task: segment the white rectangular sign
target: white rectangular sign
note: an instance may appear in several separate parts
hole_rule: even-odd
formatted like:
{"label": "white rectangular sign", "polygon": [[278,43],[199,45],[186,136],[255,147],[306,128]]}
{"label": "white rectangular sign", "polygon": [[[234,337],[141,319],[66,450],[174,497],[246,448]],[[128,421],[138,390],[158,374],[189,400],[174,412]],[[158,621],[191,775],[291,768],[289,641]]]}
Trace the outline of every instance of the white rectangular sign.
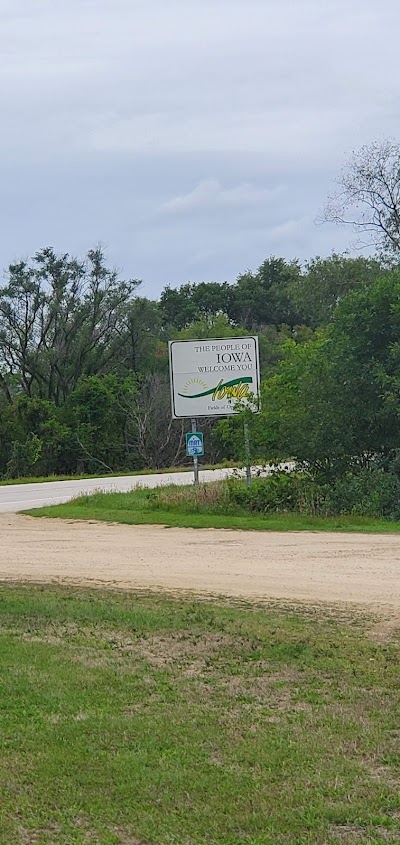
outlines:
{"label": "white rectangular sign", "polygon": [[254,398],[258,399],[260,384],[258,338],[253,336],[247,337],[182,341],[169,341],[169,347],[172,413],[174,418],[193,418],[205,416],[224,416],[237,413],[238,402],[247,404],[254,410]]}

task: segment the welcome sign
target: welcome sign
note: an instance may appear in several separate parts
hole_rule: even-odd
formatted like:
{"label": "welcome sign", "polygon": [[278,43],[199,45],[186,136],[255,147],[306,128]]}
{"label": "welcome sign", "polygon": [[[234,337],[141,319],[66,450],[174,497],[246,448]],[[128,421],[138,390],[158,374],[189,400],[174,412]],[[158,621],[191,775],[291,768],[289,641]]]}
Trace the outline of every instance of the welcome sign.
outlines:
{"label": "welcome sign", "polygon": [[205,416],[224,416],[238,413],[238,404],[247,404],[254,410],[254,401],[258,399],[260,384],[258,338],[253,336],[246,337],[182,341],[170,341],[169,348],[172,412],[174,418],[193,418]]}

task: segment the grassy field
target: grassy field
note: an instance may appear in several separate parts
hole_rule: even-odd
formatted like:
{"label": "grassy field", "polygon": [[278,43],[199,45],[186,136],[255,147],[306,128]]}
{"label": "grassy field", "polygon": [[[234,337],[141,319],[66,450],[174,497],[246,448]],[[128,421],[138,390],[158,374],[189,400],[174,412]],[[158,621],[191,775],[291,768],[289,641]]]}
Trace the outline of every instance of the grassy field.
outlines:
{"label": "grassy field", "polygon": [[399,779],[400,640],[393,634],[390,640],[374,619],[272,605],[253,605],[184,600],[157,594],[86,592],[60,588],[0,586],[1,631],[0,740],[0,844],[5,845],[238,845],[381,845],[400,842]]}
{"label": "grassy field", "polygon": [[195,496],[193,487],[178,488],[173,486],[161,488],[155,490],[137,489],[127,493],[96,493],[78,498],[68,503],[28,511],[31,516],[105,521],[128,524],[163,524],[176,527],[245,529],[249,530],[300,531],[305,530],[318,531],[363,532],[377,533],[400,532],[400,522],[376,518],[354,516],[318,517],[287,513],[283,514],[249,514],[237,508],[231,509],[229,513],[216,512],[212,501],[214,493],[220,485],[211,483],[200,487],[200,501]]}

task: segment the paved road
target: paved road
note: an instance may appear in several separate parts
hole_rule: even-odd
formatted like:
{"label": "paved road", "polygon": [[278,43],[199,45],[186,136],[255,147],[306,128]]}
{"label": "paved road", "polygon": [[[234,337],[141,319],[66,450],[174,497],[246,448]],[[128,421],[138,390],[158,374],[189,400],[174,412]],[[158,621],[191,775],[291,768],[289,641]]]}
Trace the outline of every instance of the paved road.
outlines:
{"label": "paved road", "polygon": [[[191,472],[181,472],[177,473],[100,478],[81,480],[59,481],[17,485],[0,486],[0,512],[17,512],[21,510],[36,508],[69,501],[77,496],[96,491],[107,491],[126,492],[137,486],[152,487],[174,483],[182,485],[191,483],[193,477]],[[234,471],[230,469],[221,469],[217,470],[207,470],[200,472],[200,481],[205,482],[226,478]]]}

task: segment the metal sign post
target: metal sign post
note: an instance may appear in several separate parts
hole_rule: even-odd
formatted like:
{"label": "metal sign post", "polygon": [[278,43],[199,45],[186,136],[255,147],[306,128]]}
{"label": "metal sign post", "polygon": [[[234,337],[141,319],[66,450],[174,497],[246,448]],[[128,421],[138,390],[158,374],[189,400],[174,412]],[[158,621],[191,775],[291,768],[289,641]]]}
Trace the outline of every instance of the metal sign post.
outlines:
{"label": "metal sign post", "polygon": [[[193,459],[194,481],[195,486],[199,486],[199,477],[198,458],[197,454],[193,454]],[[191,418],[191,425],[192,433],[196,433],[197,429],[197,423],[196,418]]]}
{"label": "metal sign post", "polygon": [[252,480],[251,469],[250,443],[249,432],[249,428],[247,418],[244,421],[244,443],[245,447],[246,469],[246,481],[248,489],[251,485]]}

